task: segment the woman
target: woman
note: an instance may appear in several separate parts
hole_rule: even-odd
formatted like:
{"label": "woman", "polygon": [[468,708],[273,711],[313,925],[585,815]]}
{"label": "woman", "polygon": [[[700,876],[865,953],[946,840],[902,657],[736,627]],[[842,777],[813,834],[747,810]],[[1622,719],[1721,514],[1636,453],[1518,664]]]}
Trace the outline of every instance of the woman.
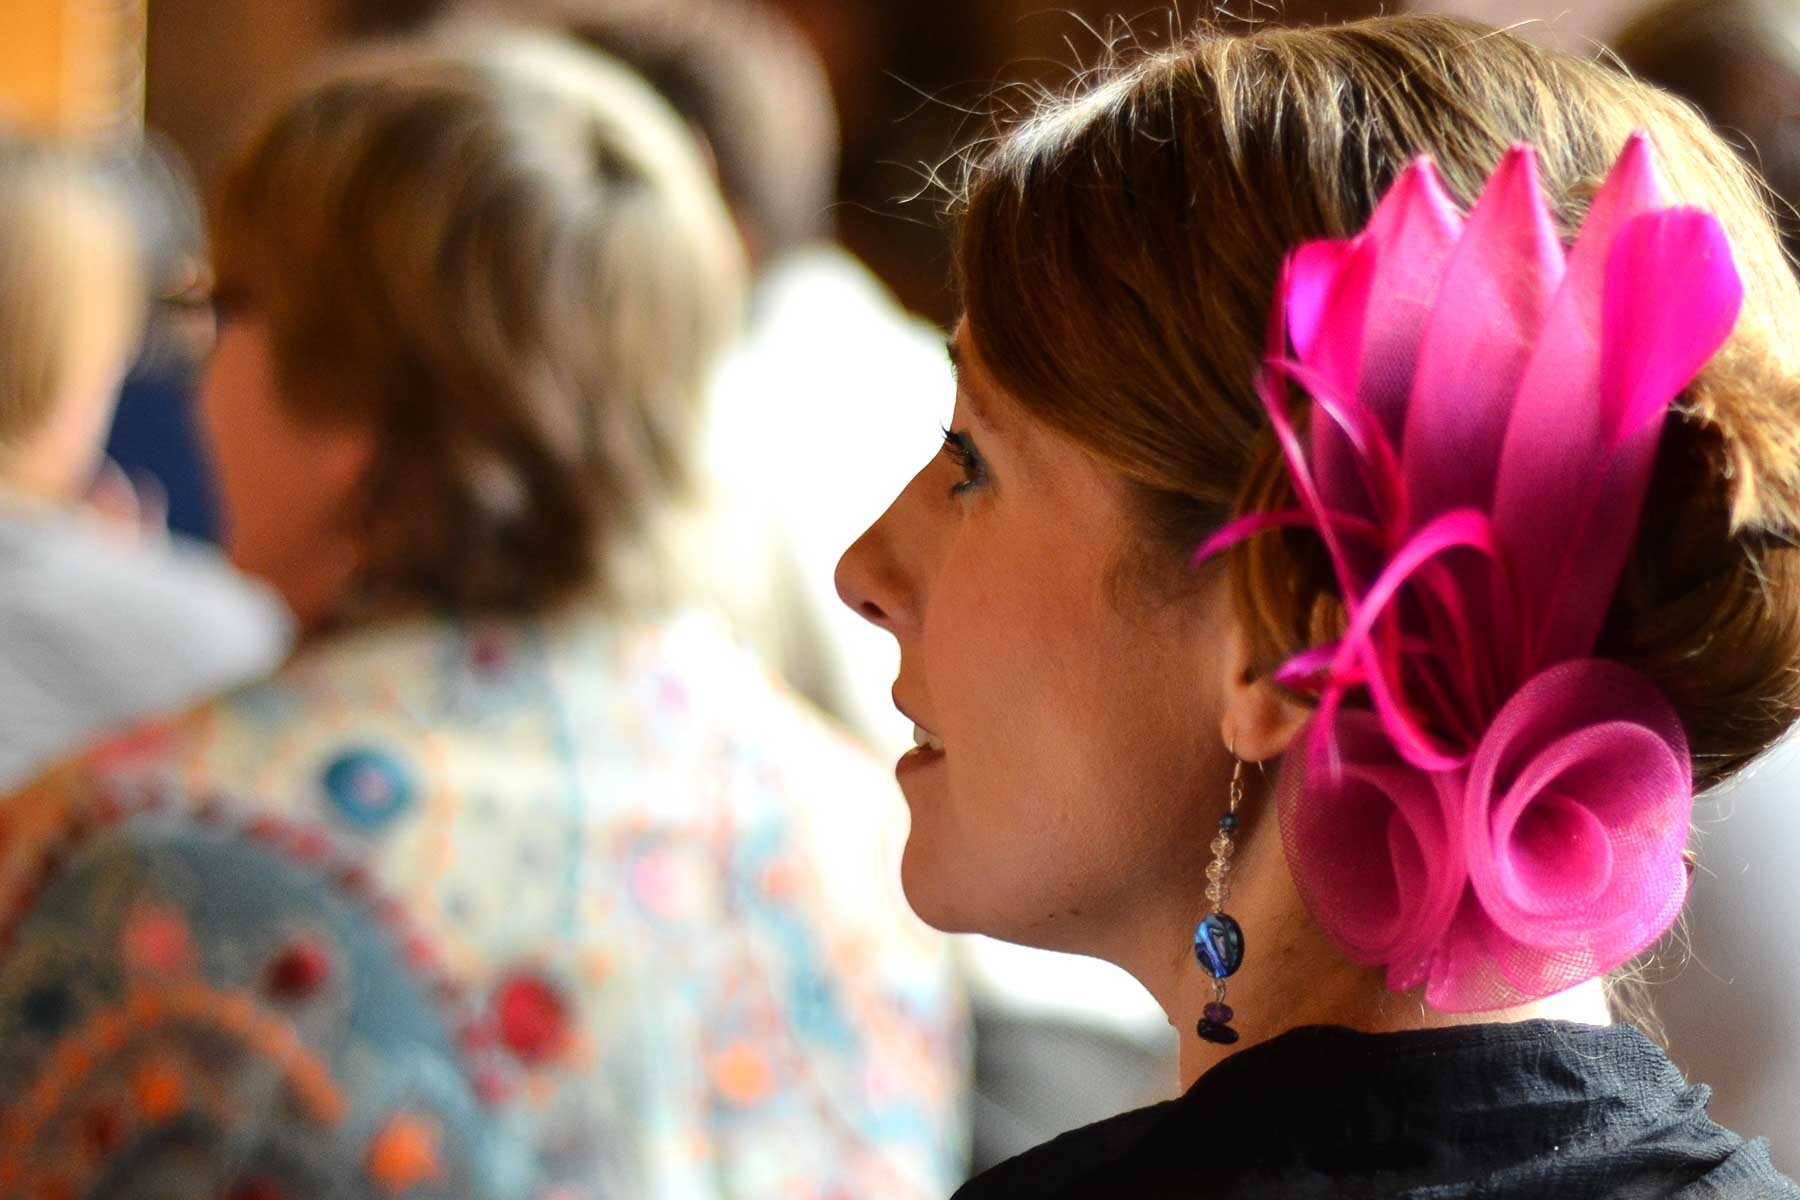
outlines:
{"label": "woman", "polygon": [[274,667],[288,646],[289,622],[272,595],[234,574],[211,554],[166,536],[156,515],[102,453],[123,378],[138,350],[148,292],[144,249],[124,191],[99,163],[66,148],[0,133],[0,713],[0,787],[18,786],[43,766],[112,727],[188,704]]}
{"label": "woman", "polygon": [[1183,1098],[1066,1135],[972,1181],[958,1196],[1796,1196],[1765,1155],[1706,1119],[1704,1102],[1646,1037],[1614,1019],[1606,980],[1669,927],[1686,886],[1682,849],[1693,792],[1726,779],[1777,739],[1800,709],[1800,559],[1789,538],[1800,515],[1800,302],[1759,191],[1723,144],[1677,103],[1623,76],[1457,20],[1402,16],[1325,29],[1200,34],[1100,76],[1011,129],[973,163],[962,198],[958,404],[943,449],[841,562],[840,594],[901,644],[895,698],[921,743],[897,767],[914,819],[901,866],[908,899],[928,923],[1111,959],[1145,983],[1182,1037]]}
{"label": "woman", "polygon": [[[689,441],[712,361],[737,333],[743,269],[728,219],[682,126],[622,70],[559,42],[488,33],[481,44],[402,47],[335,65],[270,116],[227,173],[215,219],[222,332],[201,395],[233,560],[281,590],[305,629],[301,651],[273,680],[102,749],[8,805],[10,881],[58,845],[0,970],[0,1014],[60,1014],[53,1027],[93,1046],[92,1024],[204,988],[275,1048],[338,1105],[226,1107],[209,1155],[179,1137],[210,1089],[241,1097],[259,1054],[140,1063],[129,1047],[83,1059],[55,1037],[12,1038],[3,1092],[46,1096],[24,1171],[94,1187],[129,1160],[200,1163],[179,1194],[197,1194],[231,1162],[252,1165],[234,1185],[297,1194],[401,1194],[433,1184],[467,1196],[918,1196],[940,1194],[954,1178],[960,1035],[941,942],[911,920],[887,879],[891,792],[849,742],[788,697],[710,614],[681,555],[692,475]],[[120,1091],[129,1098],[118,1137],[81,1140],[85,1107]],[[90,932],[81,957],[54,935],[79,921]],[[354,935],[345,911],[376,927]]]}

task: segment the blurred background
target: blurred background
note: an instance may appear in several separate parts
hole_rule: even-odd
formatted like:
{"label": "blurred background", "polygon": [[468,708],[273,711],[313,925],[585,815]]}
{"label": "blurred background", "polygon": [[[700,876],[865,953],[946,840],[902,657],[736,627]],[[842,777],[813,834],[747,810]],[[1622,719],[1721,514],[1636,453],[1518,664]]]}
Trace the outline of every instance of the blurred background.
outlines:
{"label": "blurred background", "polygon": [[[909,307],[944,324],[950,316],[945,233],[935,214],[930,175],[979,127],[997,84],[1058,84],[1069,79],[1073,63],[1094,61],[1105,42],[1127,27],[1143,42],[1166,40],[1172,24],[1169,7],[1091,0],[1055,5],[1030,0],[776,0],[818,47],[829,74],[843,134],[836,227],[843,242],[882,276]],[[214,0],[156,0],[146,43],[145,107],[150,124],[167,132],[205,181],[231,141],[233,117],[260,93],[304,65],[308,55],[350,38],[408,31],[442,14],[447,0],[285,0],[245,7]],[[1616,34],[1646,5],[1639,0],[1590,0],[1561,4],[1503,0],[1440,0],[1415,4],[1373,0],[1238,0],[1224,7],[1248,21],[1310,23],[1408,9],[1459,13],[1495,24],[1526,25],[1553,44],[1582,45]],[[1176,6],[1193,18],[1203,6]]]}
{"label": "blurred background", "polygon": [[[839,126],[835,198],[821,227],[871,270],[901,308],[940,328],[955,316],[939,177],[953,172],[955,151],[983,132],[989,112],[1023,102],[1032,86],[1058,87],[1122,36],[1154,45],[1203,12],[1085,0],[771,0],[804,34],[824,63]],[[260,98],[286,87],[321,54],[352,41],[413,33],[453,14],[442,0],[0,0],[0,121],[83,143],[128,150],[146,182],[138,189],[151,238],[166,242],[156,286],[178,325],[181,294],[203,275],[199,213],[155,179],[191,173],[195,193],[204,196]],[[1800,990],[1800,955],[1790,937],[1800,917],[1800,770],[1784,750],[1732,794],[1701,802],[1702,860],[1691,920],[1650,971],[1677,1061],[1717,1089],[1715,1116],[1746,1134],[1774,1135],[1776,1165],[1800,1174],[1800,1042],[1791,1019]],[[1617,53],[1643,74],[1689,95],[1787,197],[1800,161],[1800,4],[1792,0],[1563,0],[1286,0],[1237,0],[1215,15],[1226,22],[1321,22],[1410,8],[1467,15],[1579,53]],[[1140,988],[1110,968],[1007,947],[970,944],[964,957],[978,1006],[974,1165],[995,1161],[1063,1129],[1169,1093],[1174,1036]],[[156,328],[127,380],[109,450],[118,463],[159,480],[173,528],[204,538],[215,528],[210,489],[186,411],[194,366],[178,352],[159,352]],[[928,452],[950,393],[916,397],[916,444]],[[898,716],[863,713],[865,734],[884,747],[907,741]],[[830,530],[803,569],[828,577]],[[926,370],[922,388],[949,386]]]}

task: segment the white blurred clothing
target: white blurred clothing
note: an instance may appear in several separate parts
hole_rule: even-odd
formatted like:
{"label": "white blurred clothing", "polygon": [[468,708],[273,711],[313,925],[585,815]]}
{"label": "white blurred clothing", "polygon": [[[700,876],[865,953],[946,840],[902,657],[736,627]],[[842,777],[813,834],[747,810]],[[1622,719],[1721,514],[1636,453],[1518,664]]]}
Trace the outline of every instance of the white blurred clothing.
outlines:
{"label": "white blurred clothing", "polygon": [[894,708],[889,692],[899,664],[894,639],[845,608],[836,595],[832,572],[843,551],[873,523],[937,450],[953,405],[954,383],[941,330],[904,310],[860,261],[838,247],[821,243],[786,256],[766,271],[756,290],[750,331],[722,368],[713,393],[705,453],[725,527],[715,572],[733,594],[723,599],[796,688],[885,756],[897,756],[911,746],[911,728]]}
{"label": "white blurred clothing", "polygon": [[182,539],[130,540],[93,517],[0,497],[0,791],[20,785],[49,763],[115,727],[188,706],[226,688],[268,674],[284,659],[294,637],[291,619],[274,593],[234,572],[214,550]]}
{"label": "white blurred clothing", "polygon": [[1671,1056],[1690,1078],[1713,1086],[1712,1117],[1746,1136],[1769,1136],[1771,1160],[1784,1174],[1800,1175],[1800,1031],[1794,1020],[1795,998],[1800,995],[1800,951],[1793,934],[1800,925],[1800,735],[1790,735],[1734,784],[1695,803],[1698,863],[1684,915],[1693,957],[1653,995],[1669,1037]]}

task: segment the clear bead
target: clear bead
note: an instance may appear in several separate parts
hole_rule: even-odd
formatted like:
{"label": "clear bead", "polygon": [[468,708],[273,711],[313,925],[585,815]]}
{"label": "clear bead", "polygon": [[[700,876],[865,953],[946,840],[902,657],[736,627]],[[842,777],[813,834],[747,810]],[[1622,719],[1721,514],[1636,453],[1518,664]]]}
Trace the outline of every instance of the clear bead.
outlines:
{"label": "clear bead", "polygon": [[1221,881],[1229,871],[1226,863],[1222,861],[1213,861],[1206,869],[1206,874],[1208,879],[1215,882]]}
{"label": "clear bead", "polygon": [[1205,894],[1208,901],[1215,905],[1223,905],[1230,895],[1230,884],[1222,880],[1210,883],[1206,889]]}
{"label": "clear bead", "polygon": [[1220,835],[1213,840],[1210,847],[1214,855],[1222,858],[1229,859],[1235,850],[1235,846],[1232,840],[1226,836]]}

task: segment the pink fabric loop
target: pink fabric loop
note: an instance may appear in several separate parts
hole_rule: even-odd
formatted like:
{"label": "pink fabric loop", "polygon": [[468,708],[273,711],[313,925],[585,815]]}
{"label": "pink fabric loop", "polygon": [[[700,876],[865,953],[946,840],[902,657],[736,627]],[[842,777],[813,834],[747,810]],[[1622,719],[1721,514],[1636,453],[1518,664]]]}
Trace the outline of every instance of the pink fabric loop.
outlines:
{"label": "pink fabric loop", "polygon": [[1444,791],[1445,775],[1420,771],[1399,757],[1376,717],[1365,710],[1340,712],[1334,724],[1333,751],[1337,762],[1327,765],[1323,747],[1308,739],[1315,752],[1291,754],[1280,776],[1277,804],[1290,859],[1303,847],[1308,870],[1295,874],[1304,902],[1328,934],[1353,961],[1388,967],[1389,986],[1401,991],[1423,983],[1434,946],[1444,938],[1467,884],[1461,854],[1454,851],[1458,796]]}
{"label": "pink fabric loop", "polygon": [[1536,677],[1512,698],[1491,726],[1470,768],[1464,833],[1472,883],[1498,928],[1517,941],[1557,951],[1576,943],[1593,945],[1600,957],[1625,958],[1662,929],[1650,929],[1685,893],[1685,870],[1670,876],[1656,864],[1680,862],[1691,804],[1691,775],[1685,736],[1670,704],[1644,677],[1613,661],[1587,659],[1561,664]]}
{"label": "pink fabric loop", "polygon": [[[1308,527],[1323,539],[1347,613],[1341,639],[1300,653],[1275,673],[1284,685],[1317,690],[1320,709],[1281,778],[1282,827],[1294,876],[1315,918],[1353,960],[1386,967],[1390,987],[1418,987],[1441,1010],[1478,1011],[1549,995],[1614,967],[1649,945],[1674,920],[1687,886],[1681,858],[1691,801],[1691,763],[1678,717],[1653,683],[1620,664],[1590,658],[1634,537],[1664,418],[1672,402],[1731,334],[1743,293],[1722,227],[1706,212],[1665,205],[1646,137],[1629,141],[1571,249],[1560,246],[1528,146],[1508,153],[1465,220],[1423,159],[1402,174],[1359,236],[1297,248],[1285,267],[1269,326],[1268,365],[1257,386],[1295,487],[1296,509],[1240,517],[1205,542],[1196,560],[1268,531]],[[1290,410],[1294,386],[1313,404],[1304,441]]]}
{"label": "pink fabric loop", "polygon": [[1389,986],[1401,991],[1427,983],[1427,1001],[1445,1011],[1478,1011],[1509,1006],[1565,989],[1627,960],[1667,929],[1686,894],[1681,854],[1691,807],[1691,779],[1685,737],[1668,701],[1643,677],[1615,662],[1589,659],[1560,664],[1532,680],[1509,700],[1466,767],[1424,772],[1400,756],[1378,717],[1364,709],[1339,712],[1329,736],[1283,769],[1278,801],[1284,838],[1304,900],[1323,929],[1355,961],[1387,967]]}

